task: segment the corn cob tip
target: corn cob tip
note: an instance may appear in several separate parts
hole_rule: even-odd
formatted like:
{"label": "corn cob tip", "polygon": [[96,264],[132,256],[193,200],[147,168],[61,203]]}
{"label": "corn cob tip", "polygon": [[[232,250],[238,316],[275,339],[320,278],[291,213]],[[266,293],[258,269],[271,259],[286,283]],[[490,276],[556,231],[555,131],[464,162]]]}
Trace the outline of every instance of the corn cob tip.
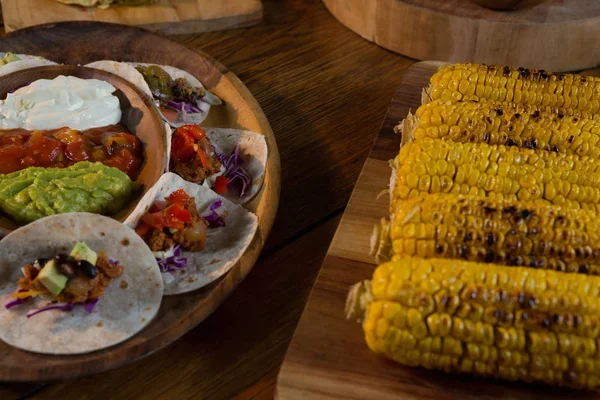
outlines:
{"label": "corn cob tip", "polygon": [[353,319],[360,323],[364,318],[366,309],[368,305],[372,300],[371,287],[371,281],[365,280],[351,286],[351,287],[346,300],[345,311],[346,319]]}

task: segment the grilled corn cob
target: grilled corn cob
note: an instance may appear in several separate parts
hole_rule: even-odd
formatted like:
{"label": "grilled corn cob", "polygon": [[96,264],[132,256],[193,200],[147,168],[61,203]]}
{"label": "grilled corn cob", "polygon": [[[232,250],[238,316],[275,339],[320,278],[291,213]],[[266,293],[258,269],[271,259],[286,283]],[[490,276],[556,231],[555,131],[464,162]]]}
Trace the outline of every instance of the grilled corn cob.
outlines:
{"label": "grilled corn cob", "polygon": [[427,138],[449,140],[465,143],[469,142],[511,146],[552,151],[596,158],[600,158],[600,122],[592,120],[547,113],[531,107],[528,113],[514,112],[514,107],[488,102],[461,102],[454,103],[435,100],[418,108],[415,114],[416,121],[412,123],[413,130],[403,130],[406,140]]}
{"label": "grilled corn cob", "polygon": [[394,257],[405,255],[429,258],[449,258],[516,266],[524,266],[590,274],[600,274],[600,218],[595,213],[556,206],[501,200],[436,194],[415,197],[404,202],[395,211],[390,230]]}
{"label": "grilled corn cob", "polygon": [[394,163],[397,169],[392,194],[391,210],[395,210],[401,201],[425,193],[446,193],[514,200],[528,200],[563,205],[577,209],[600,210],[600,161],[591,158],[550,152],[538,152],[530,149],[482,144],[464,143],[430,139],[405,143]]}
{"label": "grilled corn cob", "polygon": [[509,67],[480,65],[476,64],[454,64],[441,67],[432,77],[427,92],[432,100],[438,99],[456,101],[461,100],[484,99],[520,103],[555,108],[576,109],[594,114],[598,113],[600,106],[600,78],[568,74],[557,74],[539,70],[521,68],[515,69]]}
{"label": "grilled corn cob", "polygon": [[511,380],[534,381],[555,385],[592,389],[600,384],[600,316],[600,277],[518,267],[510,267],[453,260],[404,257],[397,261],[380,265],[374,272],[372,283],[367,281],[354,286],[348,299],[346,312],[348,318],[364,318],[362,324],[367,344],[371,350],[403,364],[453,372],[470,373]]}

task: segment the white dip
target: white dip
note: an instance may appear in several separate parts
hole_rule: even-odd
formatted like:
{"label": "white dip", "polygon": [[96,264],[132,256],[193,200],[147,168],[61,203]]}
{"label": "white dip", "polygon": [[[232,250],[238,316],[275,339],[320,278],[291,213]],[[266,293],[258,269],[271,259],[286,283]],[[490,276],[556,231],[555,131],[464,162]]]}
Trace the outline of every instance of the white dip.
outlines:
{"label": "white dip", "polygon": [[46,130],[67,127],[77,130],[82,130],[119,123],[122,115],[118,98],[112,94],[116,89],[107,82],[94,79],[82,79],[75,77],[62,75],[52,80],[41,79],[17,90],[13,94],[8,94],[6,100],[0,100],[0,129],[7,129],[22,128],[30,130]]}

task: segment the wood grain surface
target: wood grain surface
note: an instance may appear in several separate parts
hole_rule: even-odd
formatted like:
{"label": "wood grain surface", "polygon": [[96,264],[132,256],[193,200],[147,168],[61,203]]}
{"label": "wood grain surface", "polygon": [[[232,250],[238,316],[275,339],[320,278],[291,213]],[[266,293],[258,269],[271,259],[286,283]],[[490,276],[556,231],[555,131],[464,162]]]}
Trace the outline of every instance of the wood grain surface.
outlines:
{"label": "wood grain surface", "polygon": [[[263,254],[247,278],[213,315],[172,345],[145,359],[115,370],[87,378],[44,385],[0,384],[0,398],[71,399],[203,398],[226,399],[273,398],[276,375],[327,248],[392,97],[402,77],[403,70],[414,62],[363,40],[335,20],[319,0],[268,0],[263,2],[264,18],[262,23],[247,29],[176,36],[177,41],[193,49],[204,51],[222,62],[243,81],[257,99],[268,118],[276,137],[282,163],[281,207]],[[180,55],[175,51],[169,56],[179,59]]]}
{"label": "wood grain surface", "polygon": [[345,319],[344,308],[349,287],[359,281],[371,278],[375,266],[374,261],[368,254],[371,230],[381,217],[388,217],[389,197],[377,198],[378,192],[389,187],[390,168],[387,161],[397,156],[400,145],[400,136],[394,133],[393,128],[402,119],[421,104],[421,92],[439,66],[440,62],[420,62],[410,67],[392,101],[372,150],[367,159],[328,252],[305,310],[301,318],[283,363],[278,379],[277,398],[288,400],[309,398],[322,399],[344,398],[357,400],[397,398],[414,400],[435,399],[498,399],[525,400],[534,398],[551,399],[600,399],[600,394],[476,378],[465,375],[452,375],[420,368],[408,368],[380,357],[368,349],[361,326],[355,321]]}
{"label": "wood grain surface", "polygon": [[[53,25],[44,25],[15,32],[0,38],[0,50],[39,55],[65,63],[82,64],[102,59],[129,60],[171,65],[188,71],[200,79],[209,89],[223,100],[224,105],[212,108],[209,117],[202,123],[206,126],[245,129],[264,134],[269,148],[264,184],[257,196],[244,206],[259,216],[259,228],[251,244],[242,257],[227,274],[201,290],[174,296],[165,297],[155,319],[141,332],[123,343],[101,351],[81,355],[65,356],[40,355],[21,351],[0,342],[0,381],[43,381],[74,378],[114,368],[141,358],[174,341],[207,317],[231,293],[250,271],[259,255],[272,226],[277,211],[280,186],[280,164],[277,146],[273,133],[265,116],[253,96],[239,80],[221,64],[206,55],[188,49],[175,42],[142,29],[114,24],[82,22],[69,22]],[[27,81],[29,70],[18,73]],[[64,69],[69,67],[47,67],[46,69]],[[158,135],[163,135],[160,123]],[[97,71],[98,75],[107,74],[102,71]],[[93,69],[81,69],[90,73]]]}
{"label": "wood grain surface", "polygon": [[5,28],[7,32],[40,24],[68,21],[96,21],[116,23],[138,26],[168,34],[184,34],[238,28],[253,25],[260,22],[262,15],[262,6],[260,0],[218,0],[158,0],[155,4],[131,7],[123,6],[113,6],[105,10],[58,3],[54,0],[1,0]]}
{"label": "wood grain surface", "polygon": [[457,62],[472,62],[541,68],[553,71],[563,71],[590,68],[600,64],[600,52],[595,50],[600,43],[600,2],[593,0],[566,1],[562,0],[523,0],[512,11],[497,11],[482,7],[469,0],[322,0],[338,20],[363,37],[393,51],[422,60],[439,60]]}

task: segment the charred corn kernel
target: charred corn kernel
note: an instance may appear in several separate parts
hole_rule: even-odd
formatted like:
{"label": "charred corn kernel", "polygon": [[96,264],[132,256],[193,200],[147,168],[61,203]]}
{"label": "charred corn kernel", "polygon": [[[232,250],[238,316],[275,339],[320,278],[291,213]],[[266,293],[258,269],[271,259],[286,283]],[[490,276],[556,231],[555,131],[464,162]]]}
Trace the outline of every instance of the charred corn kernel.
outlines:
{"label": "charred corn kernel", "polygon": [[[513,266],[525,266],[595,275],[600,274],[600,216],[593,212],[554,205],[475,197],[439,194],[419,195],[400,203],[392,212],[390,235],[392,254],[403,254],[414,255],[413,248],[416,241],[417,255],[424,258],[455,258],[480,262],[489,262]],[[533,286],[542,284],[531,279],[528,284]],[[388,241],[385,247],[390,248]]]}
{"label": "charred corn kernel", "polygon": [[[526,109],[520,109],[508,103],[463,101],[455,103],[436,100],[419,106],[414,117],[416,122],[412,131],[404,133],[416,140],[427,138],[449,140],[465,143],[483,143],[562,152],[582,156],[594,156],[600,153],[600,122],[592,119],[553,113],[542,107],[531,106]],[[419,122],[422,114],[430,116],[427,126]],[[441,135],[441,125],[444,129],[445,135]]]}
{"label": "charred corn kernel", "polygon": [[[408,366],[418,366],[450,372],[465,372],[506,379],[543,382],[547,384],[592,389],[600,385],[600,354],[598,350],[600,317],[596,311],[580,305],[599,302],[600,277],[583,275],[444,259],[429,259],[401,256],[397,260],[380,265],[375,271],[371,285],[362,283],[354,287],[348,302],[352,311],[348,317],[362,317],[365,338],[371,350]],[[436,299],[436,307],[420,307],[420,299]],[[445,307],[450,301],[458,301],[451,307]],[[477,308],[485,311],[473,314]]]}
{"label": "charred corn kernel", "polygon": [[[396,183],[393,190],[391,206],[392,212],[402,201],[420,194],[435,193],[431,184],[433,176],[423,179],[415,170],[427,175],[427,169],[424,162],[418,160],[417,155],[423,153],[429,156],[427,162],[443,160],[454,169],[455,175],[433,175],[440,178],[439,192],[460,195],[470,195],[537,202],[543,201],[576,209],[586,209],[600,211],[600,160],[569,154],[550,152],[539,152],[534,150],[481,143],[460,143],[435,139],[409,142],[402,146],[397,160]],[[482,168],[482,159],[489,163],[486,168]],[[489,182],[491,178],[495,181],[493,187]],[[428,187],[428,190],[419,190],[419,187]]]}
{"label": "charred corn kernel", "polygon": [[[562,109],[571,109],[590,114],[598,113],[598,101],[591,96],[600,90],[600,78],[577,75],[552,73],[541,70],[472,64],[454,64],[441,67],[431,78],[428,92],[432,100],[442,99],[455,101],[464,100],[477,100],[481,99],[521,103],[532,106],[540,106],[558,109],[560,113],[564,113]],[[475,95],[471,96],[465,96],[457,89],[465,85],[462,81],[476,85]],[[514,79],[515,85],[511,93],[511,87]]]}

